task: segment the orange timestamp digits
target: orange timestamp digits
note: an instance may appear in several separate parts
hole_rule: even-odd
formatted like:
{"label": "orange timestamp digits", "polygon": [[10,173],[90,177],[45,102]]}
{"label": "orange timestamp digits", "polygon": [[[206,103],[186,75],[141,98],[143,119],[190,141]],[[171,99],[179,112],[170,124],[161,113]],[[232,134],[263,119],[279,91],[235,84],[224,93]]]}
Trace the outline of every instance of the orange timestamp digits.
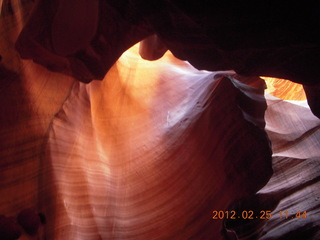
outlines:
{"label": "orange timestamp digits", "polygon": [[247,220],[254,219],[270,219],[275,216],[278,215],[279,218],[283,218],[287,219],[294,218],[307,218],[307,212],[305,211],[298,211],[290,215],[288,211],[280,211],[276,213],[272,214],[271,211],[267,210],[262,210],[258,212],[255,212],[251,210],[244,210],[240,212],[234,211],[235,210],[227,211],[219,211],[215,210],[211,213],[213,213],[212,219],[234,219],[232,220],[239,219],[249,219]]}

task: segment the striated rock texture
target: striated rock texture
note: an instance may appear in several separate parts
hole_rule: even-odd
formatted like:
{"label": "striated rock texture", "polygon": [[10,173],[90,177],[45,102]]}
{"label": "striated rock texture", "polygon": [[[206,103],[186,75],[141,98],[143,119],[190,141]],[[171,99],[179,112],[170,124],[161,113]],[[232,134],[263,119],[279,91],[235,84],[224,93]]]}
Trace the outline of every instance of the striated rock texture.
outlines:
{"label": "striated rock texture", "polygon": [[[8,155],[5,165],[1,166],[2,185],[1,192],[7,196],[2,198],[1,211],[8,216],[18,216],[18,222],[26,229],[25,208],[33,207],[46,216],[46,225],[41,226],[37,236],[44,239],[222,239],[224,230],[222,220],[212,220],[212,210],[225,210],[235,200],[253,194],[266,184],[272,173],[270,145],[265,133],[263,117],[266,105],[263,95],[263,83],[260,88],[251,87],[236,80],[233,72],[216,72],[198,71],[189,64],[176,59],[169,52],[159,61],[151,62],[140,59],[137,46],[130,51],[125,53],[102,82],[92,82],[89,86],[75,81],[66,100],[54,116],[49,106],[58,105],[59,101],[46,104],[49,109],[36,108],[38,102],[31,97],[55,99],[50,94],[58,95],[53,90],[69,89],[62,85],[44,86],[40,91],[30,90],[28,109],[24,110],[20,101],[21,115],[26,118],[25,122],[11,122],[12,128],[6,129],[14,151],[11,155],[6,145],[2,149],[2,156]],[[26,83],[26,87],[47,84],[60,76],[39,68],[38,76],[32,74],[38,66],[29,63],[30,75],[21,71],[21,75],[29,78],[40,77],[33,85]],[[3,76],[26,82],[3,67],[3,71],[9,71]],[[29,230],[22,233],[22,238],[31,239],[34,232]],[[40,143],[28,141],[34,136],[38,136]],[[3,118],[11,117],[17,111],[11,110]],[[41,122],[49,127],[47,132],[40,128]],[[25,132],[17,131],[18,126],[25,127]],[[53,121],[46,121],[45,112],[50,117]],[[21,99],[21,94],[16,94],[13,99]],[[18,135],[19,142],[13,138],[14,134]],[[28,88],[22,88],[22,92],[28,93]],[[36,124],[35,130],[28,127]],[[46,74],[47,78],[41,78],[42,74]],[[258,82],[254,79],[253,86]]]}
{"label": "striated rock texture", "polygon": [[[274,173],[268,184],[264,187],[255,195],[236,202],[229,208],[239,212],[244,211],[254,211],[254,215],[259,217],[251,220],[245,219],[233,220],[229,219],[225,221],[225,225],[231,232],[236,233],[239,239],[257,239],[265,240],[278,239],[282,240],[297,239],[320,239],[320,225],[319,221],[320,207],[320,194],[319,189],[320,185],[319,144],[319,129],[320,123],[319,119],[312,115],[307,105],[306,101],[287,101],[267,95],[268,108],[266,112],[266,130],[272,143],[273,157],[273,167]],[[260,219],[269,210],[269,219]],[[301,95],[297,91],[297,96]]]}
{"label": "striated rock texture", "polygon": [[[1,40],[2,61],[1,65],[2,101],[8,103],[1,106],[1,214],[9,218],[14,218],[19,225],[22,239],[195,239],[221,239],[223,235],[222,219],[212,221],[212,210],[225,210],[233,200],[253,194],[266,184],[271,175],[271,155],[269,143],[263,130],[264,124],[263,117],[266,105],[262,96],[263,88],[255,88],[242,84],[235,79],[233,71],[216,73],[195,70],[189,63],[180,61],[168,53],[160,60],[153,62],[142,60],[138,53],[138,46],[124,55],[105,77],[104,81],[85,85],[59,74],[51,72],[34,63],[20,59],[12,47],[21,22],[24,17],[18,8],[15,13],[4,17],[2,24],[11,30]],[[46,217],[46,224],[38,226],[37,212]],[[33,222],[37,224],[34,228],[28,226]],[[15,229],[14,237],[20,233]],[[31,214],[28,209],[35,209]]]}
{"label": "striated rock texture", "polygon": [[264,132],[254,124],[245,120],[237,102],[241,92],[236,81],[224,73],[199,72],[188,64],[179,61],[168,54],[157,62],[147,63],[131,51],[124,54],[102,82],[94,82],[89,85],[76,83],[62,109],[53,120],[46,146],[46,153],[42,162],[45,173],[42,178],[44,188],[43,210],[48,217],[47,235],[55,239],[222,239],[222,220],[212,220],[212,210],[226,210],[233,200],[253,194],[265,184],[271,175],[271,156],[268,141]]}
{"label": "striated rock texture", "polygon": [[[273,2],[256,5],[217,3],[214,9],[209,8],[206,1],[184,3],[179,1],[58,1],[2,0],[0,6],[0,160],[0,239],[127,239],[306,239],[319,240],[319,119],[313,116],[305,102],[289,102],[267,95],[268,108],[263,95],[264,83],[257,76],[262,75],[280,77],[303,83],[312,112],[318,115],[318,44],[315,37],[318,30],[318,10],[311,4],[295,5],[287,12],[287,6]],[[271,211],[271,219],[212,219],[214,211]],[[272,85],[279,90],[269,91],[278,96],[291,96],[292,85],[286,85],[286,91],[281,83]],[[142,40],[142,42],[123,54],[125,50]]]}

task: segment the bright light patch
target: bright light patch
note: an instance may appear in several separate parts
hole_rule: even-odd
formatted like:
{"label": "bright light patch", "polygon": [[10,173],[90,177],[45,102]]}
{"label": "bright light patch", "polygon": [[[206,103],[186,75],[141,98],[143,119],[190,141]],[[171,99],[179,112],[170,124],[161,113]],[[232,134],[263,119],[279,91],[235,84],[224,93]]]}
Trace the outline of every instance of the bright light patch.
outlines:
{"label": "bright light patch", "polygon": [[306,96],[302,85],[300,84],[295,83],[288,80],[276,78],[266,77],[260,77],[265,80],[267,87],[266,92],[278,98],[285,100],[291,100],[302,101],[306,100]]}

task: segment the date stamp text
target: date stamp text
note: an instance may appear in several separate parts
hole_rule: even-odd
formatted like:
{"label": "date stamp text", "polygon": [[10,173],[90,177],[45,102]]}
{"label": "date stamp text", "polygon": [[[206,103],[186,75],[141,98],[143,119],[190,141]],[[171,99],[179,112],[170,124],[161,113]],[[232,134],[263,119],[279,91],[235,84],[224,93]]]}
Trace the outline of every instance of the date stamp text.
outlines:
{"label": "date stamp text", "polygon": [[238,212],[233,210],[229,211],[219,211],[216,210],[212,211],[212,215],[213,213],[212,219],[246,219],[250,220],[255,219],[269,219],[277,217],[277,218],[284,219],[288,219],[299,218],[306,219],[307,217],[307,211],[298,211],[294,212],[284,211],[279,211],[272,213],[272,211],[264,210],[259,211],[257,212],[250,210],[245,210]]}

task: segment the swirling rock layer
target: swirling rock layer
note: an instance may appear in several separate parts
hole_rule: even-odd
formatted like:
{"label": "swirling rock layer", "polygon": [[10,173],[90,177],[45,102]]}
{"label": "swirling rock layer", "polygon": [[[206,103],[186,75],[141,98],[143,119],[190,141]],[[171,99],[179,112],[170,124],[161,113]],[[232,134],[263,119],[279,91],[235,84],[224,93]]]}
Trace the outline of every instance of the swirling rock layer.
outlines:
{"label": "swirling rock layer", "polygon": [[45,203],[43,207],[51,227],[47,227],[47,235],[54,239],[222,239],[222,220],[212,220],[212,210],[225,210],[232,200],[254,193],[267,182],[271,172],[269,144],[265,134],[260,128],[245,119],[236,99],[240,91],[233,83],[234,79],[223,73],[198,72],[187,63],[180,62],[168,54],[157,62],[145,62],[133,50],[124,55],[107,75],[103,82],[95,82],[89,85],[76,83],[69,98],[53,121],[50,131],[43,162],[44,174],[43,178]]}
{"label": "swirling rock layer", "polygon": [[[0,102],[0,196],[1,234],[15,238],[21,234],[21,239],[221,239],[224,233],[222,220],[212,220],[212,210],[225,210],[238,199],[236,207],[247,207],[272,211],[273,218],[266,221],[236,223],[232,225],[239,238],[262,239],[319,239],[319,199],[318,195],[319,171],[318,122],[307,107],[270,98],[266,116],[268,134],[272,144],[274,175],[266,186],[256,195],[251,196],[263,186],[271,174],[269,149],[265,135],[260,129],[264,127],[263,112],[266,107],[260,91],[241,83],[255,84],[235,76],[232,72],[201,72],[167,54],[157,62],[145,64],[138,56],[137,49],[125,55],[112,69],[105,78],[103,76],[125,49],[155,30],[143,24],[141,32],[135,31],[141,16],[156,8],[137,14],[138,6],[135,1],[129,1],[135,8],[128,7],[123,1],[111,1],[105,7],[111,14],[102,14],[102,19],[119,23],[119,25],[107,24],[105,20],[85,33],[91,38],[95,28],[104,35],[100,38],[96,36],[86,51],[64,53],[64,43],[55,38],[54,49],[60,55],[56,58],[46,52],[37,52],[45,43],[52,47],[40,34],[51,34],[45,24],[35,25],[31,32],[38,36],[29,40],[41,42],[36,47],[28,44],[24,50],[45,58],[43,63],[50,69],[77,76],[81,81],[96,77],[104,78],[102,82],[86,85],[75,83],[75,79],[51,72],[34,63],[20,58],[14,46],[32,8],[36,5],[30,0],[2,0],[0,4]],[[261,28],[255,28],[255,35],[244,35],[244,30],[250,25],[238,25],[236,15],[217,10],[211,17],[218,20],[217,31],[229,16],[229,27],[220,29],[218,45],[209,44],[198,31],[197,18],[203,15],[203,6],[173,11],[172,1],[167,1],[168,5],[160,9],[164,15],[149,14],[162,38],[152,36],[143,44],[140,53],[145,58],[154,60],[161,57],[165,50],[163,44],[173,50],[175,55],[188,59],[200,68],[230,69],[234,67],[249,75],[265,73],[289,78],[298,76],[294,81],[311,84],[318,83],[318,46],[313,35],[317,33],[317,8],[310,12],[300,28],[296,30],[281,25],[282,31],[270,35]],[[29,217],[16,221],[26,209],[35,209],[33,218],[43,223],[33,237],[19,225],[29,224]],[[46,18],[41,23],[49,24],[59,4],[53,1],[48,5],[40,5],[50,11],[37,11],[36,19]],[[310,106],[317,112],[318,87],[304,86]],[[286,218],[285,210],[293,217],[297,211],[307,211],[307,218]],[[89,39],[84,38],[80,45],[69,45],[75,40],[65,35],[69,47],[83,48]],[[260,18],[263,23],[273,23],[269,30],[276,31],[277,21]],[[60,6],[60,17],[68,19],[68,12]],[[276,54],[281,44],[294,41],[279,50],[284,54]],[[289,13],[298,22],[304,12],[300,11],[299,16]],[[279,21],[285,19],[286,14],[275,14]],[[231,46],[241,48],[228,55]],[[235,22],[237,32],[229,31]],[[230,232],[225,234],[225,239],[235,235]],[[241,12],[240,17],[255,16]],[[118,32],[122,37],[114,35],[116,25]],[[197,16],[191,12],[199,10],[201,14]],[[185,31],[175,31],[182,26]],[[311,7],[307,3],[302,10]],[[201,40],[199,45],[194,40]]]}
{"label": "swirling rock layer", "polygon": [[[238,211],[253,211],[258,218],[251,219],[227,220],[225,224],[227,228],[235,232],[239,239],[257,239],[266,240],[277,239],[281,240],[298,239],[307,239],[314,240],[319,239],[320,235],[319,214],[320,203],[319,188],[320,181],[319,148],[319,127],[320,121],[311,112],[307,105],[306,101],[285,101],[267,94],[266,129],[272,143],[273,157],[273,165],[274,173],[268,184],[255,195],[234,204],[232,208]],[[269,219],[260,219],[269,210]],[[302,95],[298,91],[297,98]],[[287,82],[283,86],[287,88]]]}

